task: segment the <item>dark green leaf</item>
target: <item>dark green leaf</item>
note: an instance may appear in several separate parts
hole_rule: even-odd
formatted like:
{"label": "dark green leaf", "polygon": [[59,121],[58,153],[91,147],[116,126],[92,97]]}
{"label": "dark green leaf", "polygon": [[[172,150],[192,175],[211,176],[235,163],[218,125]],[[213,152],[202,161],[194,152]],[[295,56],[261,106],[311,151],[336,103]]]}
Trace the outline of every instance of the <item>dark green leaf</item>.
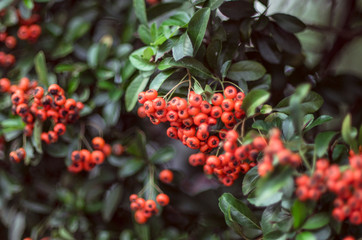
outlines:
{"label": "dark green leaf", "polygon": [[182,59],[175,63],[171,63],[175,66],[188,68],[192,74],[196,75],[203,78],[207,78],[212,77],[212,75],[208,69],[199,61],[194,58],[186,57]]}
{"label": "dark green leaf", "polygon": [[329,144],[332,139],[336,134],[336,132],[332,131],[327,131],[329,132],[324,132],[320,133],[316,136],[315,143],[315,151],[317,156],[320,157],[321,157],[326,154]]}
{"label": "dark green leaf", "polygon": [[105,105],[103,109],[102,114],[107,125],[108,125],[112,126],[116,124],[119,118],[121,109],[120,104],[121,103],[117,102],[112,101]]}
{"label": "dark green leaf", "polygon": [[270,63],[275,64],[279,64],[281,60],[282,57],[281,54],[275,44],[271,38],[272,37],[264,36],[258,36],[255,41],[256,41],[256,45],[263,59]]}
{"label": "dark green leaf", "polygon": [[167,2],[163,3],[160,3],[153,6],[147,9],[147,14],[148,20],[151,20],[166,13],[168,13],[174,9],[178,8],[183,5],[182,4],[181,2]]}
{"label": "dark green leaf", "polygon": [[219,9],[222,13],[223,14],[233,20],[241,20],[239,19],[250,17],[255,14],[254,4],[252,1],[244,0],[240,0],[238,1],[224,1],[224,2],[219,8]]}
{"label": "dark green leaf", "polygon": [[190,38],[193,45],[194,55],[196,54],[201,44],[205,34],[210,15],[210,9],[208,8],[202,8],[196,12],[190,20],[189,25],[188,23],[187,34],[188,32]]}
{"label": "dark green leaf", "polygon": [[[309,113],[313,113],[319,109],[323,104],[323,98],[318,94],[312,91],[308,93],[308,94],[301,103],[300,105],[303,112],[307,114]],[[281,102],[280,101],[274,109],[275,110],[286,113],[286,114],[290,114],[291,109],[289,105],[290,99],[290,97],[286,97],[288,98],[284,98]]]}
{"label": "dark green leaf", "polygon": [[159,150],[152,156],[150,160],[152,163],[159,164],[165,163],[169,161],[174,157],[175,153],[175,152],[174,148],[170,147],[166,147]]}
{"label": "dark green leaf", "polygon": [[60,237],[65,240],[75,240],[75,239],[69,231],[63,227],[61,227],[58,231]]}
{"label": "dark green leaf", "polygon": [[144,161],[140,159],[136,158],[128,160],[126,164],[120,169],[119,173],[119,177],[123,178],[128,177],[134,174],[140,170],[144,165]]}
{"label": "dark green leaf", "polygon": [[324,123],[329,121],[333,119],[333,117],[326,115],[322,115],[320,116],[308,126],[304,129],[307,131],[308,131],[313,128]]}
{"label": "dark green leaf", "polygon": [[293,171],[288,167],[284,167],[280,169],[275,169],[272,173],[258,180],[255,193],[255,198],[254,205],[259,206],[267,206],[280,201],[283,195],[281,191],[283,187],[287,185],[289,181],[293,181],[292,177]]}
{"label": "dark green leaf", "polygon": [[245,60],[237,62],[231,65],[228,72],[227,77],[231,79],[236,81],[240,80],[253,81],[257,80],[264,76],[266,72],[265,68],[258,62],[249,60]]}
{"label": "dark green leaf", "polygon": [[260,89],[254,89],[248,93],[243,101],[242,106],[242,107],[245,111],[247,116],[249,117],[255,114],[256,110],[257,107],[264,103],[269,99],[270,95],[270,93],[264,90]]}
{"label": "dark green leaf", "polygon": [[284,31],[283,29],[273,25],[272,24],[270,30],[273,38],[280,48],[291,54],[300,54],[302,49],[301,45],[298,39],[294,34]]}
{"label": "dark green leaf", "polygon": [[45,149],[46,152],[51,156],[58,158],[65,158],[68,154],[69,147],[68,144],[62,143],[57,143],[55,144],[49,144]]}
{"label": "dark green leaf", "polygon": [[17,212],[15,216],[12,223],[10,223],[10,227],[8,233],[9,234],[8,237],[9,240],[16,240],[21,239],[25,229],[26,223],[26,221],[25,214],[21,212]]}
{"label": "dark green leaf", "polygon": [[217,69],[217,66],[220,53],[222,48],[222,44],[220,40],[213,40],[208,46],[206,52],[206,58],[209,65],[212,69]]}
{"label": "dark green leaf", "polygon": [[128,87],[125,94],[125,101],[126,109],[127,111],[131,111],[135,106],[137,102],[138,96],[139,93],[144,90],[149,80],[149,77],[144,77],[144,76],[140,74],[134,79]]}
{"label": "dark green leaf", "polygon": [[32,143],[38,153],[42,153],[43,152],[42,149],[41,135],[42,131],[42,122],[36,118],[33,130],[32,141]]}
{"label": "dark green leaf", "polygon": [[176,44],[172,49],[173,58],[177,61],[187,56],[192,56],[193,54],[193,48],[192,43],[187,33],[185,33],[181,35]]}
{"label": "dark green leaf", "polygon": [[166,70],[161,72],[154,78],[150,84],[149,88],[152,89],[158,90],[161,86],[165,80],[171,76],[175,71],[176,70]]}
{"label": "dark green leaf", "polygon": [[104,198],[103,201],[102,213],[102,217],[104,221],[109,222],[112,218],[120,202],[121,198],[122,189],[120,185],[116,183],[115,183],[108,189]]}
{"label": "dark green leaf", "polygon": [[297,18],[293,16],[286,14],[281,13],[277,13],[270,16],[277,22],[278,25],[286,31],[293,33],[296,33],[304,30],[306,26],[305,25],[304,23]]}
{"label": "dark green leaf", "polygon": [[219,206],[221,210],[224,214],[227,221],[238,223],[244,236],[251,238],[255,238],[261,234],[261,229],[259,224],[259,220],[257,218],[253,213],[244,203],[239,200],[235,198],[229,193],[224,193],[219,199]]}
{"label": "dark green leaf", "polygon": [[45,57],[43,51],[40,51],[35,57],[34,62],[35,68],[38,78],[39,82],[43,84],[45,87],[49,86],[48,80],[47,77],[48,74],[46,64]]}
{"label": "dark green leaf", "polygon": [[307,230],[311,230],[318,229],[328,224],[330,220],[330,218],[328,214],[326,213],[318,213],[314,215],[310,217],[309,217],[305,223],[302,228]]}
{"label": "dark green leaf", "polygon": [[257,167],[253,167],[251,170],[246,173],[243,180],[242,189],[243,194],[246,195],[248,194],[255,189],[258,178],[259,180],[259,176],[258,172]]}

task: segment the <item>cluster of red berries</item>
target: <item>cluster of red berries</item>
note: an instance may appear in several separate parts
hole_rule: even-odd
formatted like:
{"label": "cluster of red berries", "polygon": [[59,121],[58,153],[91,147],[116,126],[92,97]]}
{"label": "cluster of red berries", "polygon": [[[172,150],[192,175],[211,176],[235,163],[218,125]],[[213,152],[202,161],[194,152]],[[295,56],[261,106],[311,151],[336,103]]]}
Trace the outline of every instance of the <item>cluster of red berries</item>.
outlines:
{"label": "cluster of red berries", "polygon": [[82,171],[82,170],[86,171],[90,171],[97,165],[99,165],[103,163],[106,157],[110,155],[112,151],[112,147],[108,144],[107,144],[103,138],[99,137],[96,137],[92,139],[92,145],[94,149],[92,152],[86,149],[82,149],[78,151],[73,151],[71,155],[72,165],[68,166],[68,170],[69,172],[78,173]]}
{"label": "cluster of red berries", "polygon": [[167,135],[171,138],[180,140],[185,145],[192,149],[200,149],[200,151],[205,153],[210,151],[219,146],[220,139],[217,135],[218,130],[212,132],[211,127],[216,126],[219,118],[227,129],[232,129],[236,123],[236,119],[242,119],[245,115],[242,105],[245,94],[236,90],[234,86],[227,86],[224,91],[225,98],[222,93],[215,93],[211,99],[211,104],[202,97],[202,95],[190,92],[188,100],[178,97],[174,97],[166,103],[165,99],[158,96],[157,90],[152,89],[139,93],[138,101],[143,105],[138,110],[138,115],[143,118],[148,116],[152,123],[157,125],[162,122],[170,122],[170,126],[167,130]]}
{"label": "cluster of red berries", "polygon": [[158,214],[159,210],[156,203],[157,202],[160,206],[164,206],[168,205],[170,200],[168,196],[169,195],[163,194],[165,193],[161,193],[156,196],[156,202],[155,201],[151,199],[146,200],[143,198],[139,197],[135,194],[130,195],[129,199],[130,199],[131,204],[130,205],[131,211],[135,211],[134,214],[135,221],[140,224],[143,224],[147,222],[149,218],[153,216],[154,215]]}
{"label": "cluster of red berries", "polygon": [[330,165],[328,160],[324,159],[317,160],[316,169],[312,176],[302,175],[295,180],[297,185],[296,194],[301,201],[305,201],[309,199],[314,200],[318,200],[322,194],[328,191],[332,192],[336,195],[336,199],[334,201],[334,207],[332,214],[337,220],[342,221],[349,219],[350,223],[356,225],[362,224],[362,154],[356,154],[352,153],[349,159],[350,163],[350,168],[342,172],[337,164]]}
{"label": "cluster of red berries", "polygon": [[[40,26],[37,23],[41,17],[37,14],[32,14],[29,19],[23,19],[21,15],[19,10],[17,10],[17,15],[20,25],[17,31],[17,35],[20,40],[26,40],[30,43],[36,42],[42,31]],[[3,29],[0,33],[0,43],[2,42],[6,48],[10,49],[14,49],[17,44],[17,40],[15,36],[10,35],[7,29]],[[11,54],[8,54],[0,50],[0,66],[5,67],[9,67],[15,63],[15,56]],[[6,14],[6,10],[3,10],[0,14],[0,18]]]}
{"label": "cluster of red berries", "polygon": [[25,152],[24,148],[20,148],[14,151],[10,152],[9,156],[11,161],[14,162],[18,163],[23,160],[25,159],[26,155],[26,150]]}
{"label": "cluster of red berries", "polygon": [[226,186],[231,186],[238,177],[240,173],[244,174],[248,172],[252,167],[256,166],[256,161],[259,154],[266,146],[267,144],[266,140],[262,137],[256,137],[251,144],[238,145],[238,141],[239,135],[236,130],[228,130],[230,131],[225,131],[220,134],[220,138],[224,140],[223,145],[224,153],[218,156],[214,155],[207,155],[203,153],[198,153],[190,155],[189,159],[189,163],[193,166],[203,165],[204,172],[207,174],[215,174],[222,183]]}
{"label": "cluster of red berries", "polygon": [[36,81],[29,82],[31,81],[25,77],[20,80],[19,85],[11,85],[9,79],[5,78],[0,79],[0,92],[7,92],[11,93],[12,109],[12,114],[21,116],[26,125],[24,130],[26,136],[31,136],[33,131],[34,123],[36,118],[43,122],[48,119],[53,120],[54,124],[53,129],[47,132],[43,132],[41,135],[41,140],[48,144],[57,142],[59,136],[63,135],[66,130],[66,124],[75,122],[79,117],[79,111],[83,109],[84,105],[80,102],[76,102],[75,100],[70,98],[68,100],[64,95],[64,91],[58,84],[53,84],[48,88],[48,92],[46,95],[44,88],[38,86]]}
{"label": "cluster of red berries", "polygon": [[276,156],[279,164],[284,165],[289,165],[293,167],[298,167],[302,161],[300,156],[296,153],[291,152],[290,150],[285,147],[281,139],[281,133],[279,129],[276,128],[271,130],[268,145],[265,147],[263,159],[260,160],[258,166],[258,172],[260,176],[264,176],[268,173],[272,171],[274,168],[273,164],[274,156]]}
{"label": "cluster of red berries", "polygon": [[[153,216],[154,215],[158,214],[159,210],[156,203],[157,201],[158,205],[163,207],[169,204],[170,200],[168,195],[164,193],[159,193],[156,197],[156,202],[152,199],[145,200],[145,199],[140,197],[139,198],[137,194],[131,194],[129,198],[131,203],[130,202],[130,207],[132,211],[135,211],[134,214],[135,221],[140,224],[143,224],[147,222],[149,218]],[[159,177],[160,181],[167,184],[171,183],[173,179],[173,173],[170,169],[165,169],[160,172]]]}

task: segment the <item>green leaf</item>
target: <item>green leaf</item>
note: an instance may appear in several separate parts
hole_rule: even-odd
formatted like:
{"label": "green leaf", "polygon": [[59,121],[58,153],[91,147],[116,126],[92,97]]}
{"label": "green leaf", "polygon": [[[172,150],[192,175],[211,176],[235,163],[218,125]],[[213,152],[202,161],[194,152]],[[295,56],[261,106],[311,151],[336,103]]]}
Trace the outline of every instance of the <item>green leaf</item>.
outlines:
{"label": "green leaf", "polygon": [[141,169],[144,165],[144,161],[140,159],[136,158],[135,158],[128,160],[126,164],[120,169],[119,173],[119,177],[123,178],[128,177],[133,175]]}
{"label": "green leaf", "polygon": [[42,131],[42,122],[38,119],[36,119],[35,122],[33,130],[32,141],[32,143],[38,153],[42,153],[43,152],[42,149],[41,135]]}
{"label": "green leaf", "polygon": [[221,75],[223,79],[226,77],[228,72],[231,65],[231,60],[229,60],[224,63],[223,64],[220,70]]}
{"label": "green leaf", "polygon": [[155,19],[157,17],[170,12],[174,9],[178,8],[182,6],[182,2],[166,2],[164,3],[160,3],[153,6],[147,9],[147,16],[149,20]]}
{"label": "green leaf", "polygon": [[75,240],[75,239],[70,232],[63,227],[61,227],[58,231],[60,237],[65,240]]}
{"label": "green leaf", "polygon": [[[10,223],[8,239],[13,240],[21,239],[23,234],[25,230],[26,222],[26,217],[24,213],[20,212],[16,213],[13,214],[17,214],[13,217],[13,221]],[[3,236],[5,237],[4,234]]]}
{"label": "green leaf", "polygon": [[283,187],[287,186],[289,182],[293,181],[292,177],[293,171],[288,167],[284,167],[280,169],[275,169],[272,173],[264,177],[259,179],[256,186],[255,197],[254,205],[259,206],[266,206],[280,201],[283,195],[281,191]]}
{"label": "green leaf", "polygon": [[186,57],[174,63],[172,62],[169,63],[173,65],[173,66],[182,67],[188,68],[192,74],[196,75],[203,78],[208,78],[213,77],[209,70],[199,61],[194,58]]}
{"label": "green leaf", "polygon": [[224,193],[219,199],[219,207],[224,214],[226,219],[227,223],[233,222],[239,224],[242,234],[248,238],[255,238],[261,234],[261,228],[259,224],[259,220],[257,218],[249,208],[242,202],[234,197],[229,193]]}
{"label": "green leaf", "polygon": [[256,110],[257,107],[264,103],[269,99],[270,95],[270,93],[264,90],[260,89],[254,89],[248,93],[243,101],[242,106],[242,107],[245,111],[247,116],[249,117],[255,114]]}
{"label": "green leaf", "polygon": [[343,140],[352,147],[355,152],[358,152],[356,139],[357,133],[356,129],[352,128],[351,115],[352,114],[348,114],[345,118],[342,124],[342,128],[341,132]]}
{"label": "green leaf", "polygon": [[159,150],[151,157],[150,161],[155,164],[160,164],[165,163],[169,161],[174,157],[175,153],[175,152],[174,148],[170,147],[166,147]]}
{"label": "green leaf", "polygon": [[67,32],[66,32],[64,37],[64,41],[68,43],[71,43],[75,41],[87,33],[91,27],[91,23],[81,16],[77,16],[71,20],[67,26]]}
{"label": "green leaf", "polygon": [[183,33],[185,34],[182,34],[176,44],[172,49],[173,58],[177,61],[187,56],[192,56],[193,54],[193,48],[192,43],[187,33]]}
{"label": "green leaf", "polygon": [[289,53],[294,54],[301,54],[302,47],[297,37],[293,34],[283,30],[283,29],[275,25],[271,25],[270,30],[272,37],[278,45],[280,48]]}
{"label": "green leaf", "polygon": [[49,85],[47,77],[48,74],[46,64],[45,57],[43,51],[41,51],[35,56],[34,61],[35,68],[38,78],[39,82],[45,86],[48,87]]}
{"label": "green leaf", "polygon": [[[319,109],[322,106],[324,101],[322,97],[318,94],[312,91],[308,93],[308,94],[300,104],[301,110],[306,114],[313,113]],[[285,98],[277,104],[277,106],[273,109],[287,114],[290,114],[291,111],[291,107],[289,105],[292,96],[288,96],[290,97]]]}
{"label": "green leaf", "polygon": [[0,2],[0,11],[4,9],[10,5],[13,1],[14,0],[3,0],[1,1]]}
{"label": "green leaf", "polygon": [[209,8],[202,8],[195,13],[188,24],[187,32],[192,42],[195,56],[201,44],[205,34],[209,19],[210,15],[210,11],[211,12]]}
{"label": "green leaf", "polygon": [[321,212],[323,213],[318,213],[308,218],[306,222],[305,223],[302,228],[307,230],[311,230],[318,229],[322,227],[323,227],[329,223],[330,219],[329,215],[326,213],[325,213]]}
{"label": "green leaf", "polygon": [[259,176],[258,172],[257,167],[253,167],[252,169],[245,174],[242,185],[242,191],[245,196],[255,189],[258,178],[259,180]]}
{"label": "green leaf", "polygon": [[298,200],[295,200],[294,204],[293,204],[291,212],[294,220],[294,228],[297,229],[302,225],[307,217],[311,211],[311,209],[305,204],[307,203],[302,202],[297,199]]}
{"label": "green leaf", "polygon": [[138,28],[138,31],[137,31],[140,38],[144,44],[149,45],[152,41],[152,39],[150,31],[148,27],[144,25],[140,25]]}
{"label": "green leaf", "polygon": [[121,198],[122,190],[121,186],[117,183],[115,183],[108,189],[103,200],[102,215],[102,217],[105,222],[109,222],[112,218],[120,202]]}
{"label": "green leaf", "polygon": [[23,0],[24,5],[29,9],[33,9],[34,5],[33,1],[31,0]]}
{"label": "green leaf", "polygon": [[258,62],[249,60],[245,60],[237,62],[231,65],[228,72],[227,77],[231,79],[236,81],[240,80],[253,81],[257,80],[264,76],[266,72],[265,68]]}
{"label": "green leaf", "polygon": [[317,126],[327,122],[333,119],[333,117],[326,115],[322,115],[320,116],[308,126],[305,129],[305,131],[308,131],[313,128]]}
{"label": "green leaf", "polygon": [[147,26],[148,24],[146,12],[146,8],[145,1],[143,0],[133,0],[133,4],[134,12],[139,21],[143,24]]}
{"label": "green leaf", "polygon": [[[147,61],[144,57],[144,51],[149,47],[144,47],[135,51],[130,55],[129,59],[133,66],[138,69],[142,71],[151,71],[155,69],[156,67],[156,65],[148,60]],[[155,51],[152,47],[153,52],[155,52]]]}
{"label": "green leaf", "polygon": [[295,33],[303,31],[306,27],[304,23],[297,18],[293,16],[286,14],[281,13],[277,13],[270,16],[277,22],[278,25],[286,31],[293,33]]}
{"label": "green leaf", "polygon": [[321,157],[326,154],[326,152],[328,148],[330,142],[336,134],[336,132],[332,131],[327,131],[329,132],[324,132],[320,133],[316,136],[315,143],[315,150],[317,157]]}
{"label": "green leaf", "polygon": [[224,2],[219,8],[219,9],[222,13],[224,15],[228,17],[233,20],[241,20],[239,19],[250,17],[255,14],[254,3],[253,1],[243,0],[240,0],[236,1],[224,1]]}
{"label": "green leaf", "polygon": [[113,126],[117,123],[120,116],[121,108],[121,106],[119,102],[115,102],[113,101],[108,103],[103,107],[102,114],[107,125],[112,126]]}
{"label": "green leaf", "polygon": [[358,137],[359,135],[358,145],[361,146],[362,146],[362,124],[360,127]]}
{"label": "green leaf", "polygon": [[154,89],[158,91],[159,87],[160,88],[164,81],[168,79],[175,71],[176,70],[167,70],[159,73],[151,82],[149,87],[150,89]]}
{"label": "green leaf", "polygon": [[296,237],[296,240],[317,240],[315,236],[310,232],[303,232],[299,233]]}
{"label": "green leaf", "polygon": [[49,144],[45,149],[46,152],[51,156],[58,158],[65,158],[68,154],[69,147],[68,144],[62,143],[57,143],[55,144]]}
{"label": "green leaf", "polygon": [[137,102],[138,96],[139,93],[144,90],[149,80],[149,77],[146,77],[140,74],[134,79],[128,87],[125,94],[125,101],[126,109],[128,112],[132,110],[135,106]]}
{"label": "green leaf", "polygon": [[274,41],[273,41],[271,37],[267,36],[260,36],[255,39],[256,43],[256,45],[263,59],[270,63],[275,64],[279,64],[281,60],[282,56]]}

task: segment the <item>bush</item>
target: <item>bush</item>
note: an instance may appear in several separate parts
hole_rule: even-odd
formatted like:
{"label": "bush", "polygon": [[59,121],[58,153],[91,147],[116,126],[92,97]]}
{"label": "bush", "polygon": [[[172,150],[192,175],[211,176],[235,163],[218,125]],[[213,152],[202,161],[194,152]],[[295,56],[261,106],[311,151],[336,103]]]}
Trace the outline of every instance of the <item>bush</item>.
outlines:
{"label": "bush", "polygon": [[[358,71],[340,71],[347,68],[340,59],[347,46],[361,34],[354,27],[359,18],[359,9],[354,0],[344,5],[346,16],[340,28],[318,26],[304,23],[295,16],[285,13],[271,13],[274,4],[267,1],[180,0],[158,1],[142,0],[124,1],[16,1],[8,0],[0,2],[0,73],[1,164],[0,177],[1,236],[11,239],[192,239],[354,239],[362,237],[362,130],[360,109],[361,81]],[[331,31],[335,40],[317,57],[305,44],[314,37],[305,35],[309,31]],[[338,13],[333,3],[329,10]]]}

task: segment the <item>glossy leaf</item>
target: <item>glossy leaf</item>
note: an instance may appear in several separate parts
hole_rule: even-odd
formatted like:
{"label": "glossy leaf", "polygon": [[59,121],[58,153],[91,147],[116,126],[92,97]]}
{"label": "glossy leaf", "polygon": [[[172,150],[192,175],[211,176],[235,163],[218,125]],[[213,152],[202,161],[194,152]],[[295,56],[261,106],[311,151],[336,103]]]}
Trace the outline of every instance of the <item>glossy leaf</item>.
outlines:
{"label": "glossy leaf", "polygon": [[185,33],[181,35],[176,44],[172,49],[173,58],[177,61],[187,56],[192,56],[193,54],[193,48],[192,43],[187,33]]}
{"label": "glossy leaf", "polygon": [[256,108],[264,103],[269,99],[270,95],[270,93],[264,90],[260,89],[254,89],[248,93],[243,101],[242,106],[242,107],[245,111],[247,116],[249,117],[255,114],[256,110]]}
{"label": "glossy leaf", "polygon": [[201,44],[205,34],[209,19],[210,15],[210,9],[208,8],[202,8],[195,13],[190,20],[188,24],[187,32],[190,38],[193,45],[194,55],[196,54]]}
{"label": "glossy leaf", "polygon": [[138,96],[139,93],[144,90],[149,80],[149,77],[145,77],[141,75],[138,75],[131,83],[128,87],[125,94],[125,101],[126,109],[127,111],[131,111],[135,106],[137,102]]}
{"label": "glossy leaf", "polygon": [[144,58],[144,52],[147,48],[148,47],[144,47],[137,50],[132,53],[129,58],[130,61],[134,67],[142,71],[151,71],[155,69],[156,67],[156,65],[148,60]]}
{"label": "glossy leaf", "polygon": [[257,181],[259,178],[260,177],[257,170],[257,167],[254,167],[246,173],[243,180],[242,189],[243,194],[246,195],[248,194],[255,189]]}
{"label": "glossy leaf", "polygon": [[[322,97],[318,94],[312,91],[308,94],[300,104],[300,106],[304,113],[308,114],[309,113],[313,113],[319,109],[323,104],[324,101]],[[291,108],[289,105],[290,99],[292,97],[287,97],[277,104],[277,106],[273,109],[275,110],[286,113],[286,114],[290,114]]]}
{"label": "glossy leaf", "polygon": [[308,218],[306,222],[305,223],[302,228],[308,230],[312,230],[321,228],[329,223],[330,219],[329,215],[326,213],[320,212],[322,213],[318,213]]}
{"label": "glossy leaf", "polygon": [[224,193],[219,199],[219,206],[221,210],[224,214],[226,219],[230,220],[229,221],[238,223],[240,227],[243,234],[244,235],[249,238],[255,238],[261,234],[261,229],[259,224],[259,220],[257,218],[249,208],[242,202],[234,197],[229,193]]}
{"label": "glossy leaf", "polygon": [[152,89],[158,90],[162,85],[175,71],[176,70],[167,70],[159,73],[151,82],[149,88]]}
{"label": "glossy leaf", "polygon": [[228,71],[227,77],[231,79],[236,81],[240,80],[253,81],[257,80],[264,76],[266,72],[265,68],[259,63],[255,61],[248,60],[244,60],[238,62],[231,65]]}
{"label": "glossy leaf", "polygon": [[342,137],[344,141],[352,146],[356,152],[358,152],[357,149],[356,139],[357,133],[356,129],[352,128],[351,118],[351,114],[348,114],[345,118],[342,124],[342,129],[341,131]]}
{"label": "glossy leaf", "polygon": [[123,178],[131,176],[140,170],[144,165],[144,161],[140,159],[134,158],[135,159],[131,159],[120,169],[119,173],[119,177]]}
{"label": "glossy leaf", "polygon": [[174,148],[170,147],[166,147],[159,150],[153,155],[152,156],[150,160],[152,163],[159,164],[165,163],[173,159],[175,155],[175,151]]}
{"label": "glossy leaf", "polygon": [[333,131],[329,131],[327,132],[323,132],[318,134],[315,139],[315,151],[317,156],[320,157],[321,157],[326,154],[326,152],[328,148],[330,142],[336,134],[337,133]]}
{"label": "glossy leaf", "polygon": [[118,206],[121,199],[122,189],[120,185],[116,183],[115,183],[108,189],[104,198],[103,203],[102,213],[102,217],[104,221],[109,222],[112,218]]}
{"label": "glossy leaf", "polygon": [[315,120],[307,127],[306,128],[305,130],[308,131],[313,128],[320,125],[325,123],[328,122],[333,119],[333,117],[326,115],[322,115],[320,116]]}
{"label": "glossy leaf", "polygon": [[38,78],[39,82],[46,86],[48,86],[49,85],[47,77],[48,75],[45,59],[44,53],[41,51],[35,56],[34,61],[35,68]]}
{"label": "glossy leaf", "polygon": [[224,15],[233,20],[239,20],[243,18],[251,17],[255,12],[253,2],[245,0],[240,0],[238,1],[224,1],[224,2],[219,8],[219,9]]}
{"label": "glossy leaf", "polygon": [[303,31],[306,27],[304,23],[297,18],[293,16],[286,14],[281,13],[277,13],[270,16],[277,22],[278,25],[286,31],[293,33],[295,33]]}

